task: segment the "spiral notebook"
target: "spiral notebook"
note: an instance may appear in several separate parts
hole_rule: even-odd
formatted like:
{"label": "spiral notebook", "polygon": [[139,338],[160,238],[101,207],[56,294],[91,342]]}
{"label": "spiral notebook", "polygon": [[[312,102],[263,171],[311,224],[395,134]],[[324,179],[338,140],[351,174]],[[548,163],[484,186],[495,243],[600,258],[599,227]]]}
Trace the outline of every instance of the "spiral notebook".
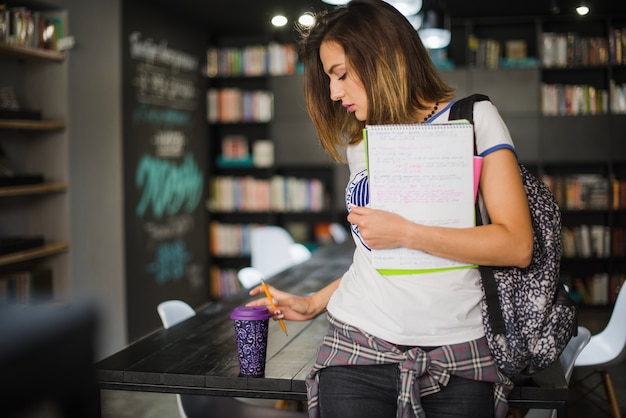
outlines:
{"label": "spiral notebook", "polygon": [[[367,125],[363,132],[368,168],[370,207],[396,213],[414,222],[428,225],[463,228],[475,226],[474,203],[475,192],[479,174],[475,177],[473,126],[466,121],[456,121],[448,123],[430,124],[383,125]],[[384,274],[407,274],[476,267],[471,265],[431,255],[421,251],[404,248],[372,250],[372,260],[374,267]],[[477,159],[478,168],[481,162]]]}

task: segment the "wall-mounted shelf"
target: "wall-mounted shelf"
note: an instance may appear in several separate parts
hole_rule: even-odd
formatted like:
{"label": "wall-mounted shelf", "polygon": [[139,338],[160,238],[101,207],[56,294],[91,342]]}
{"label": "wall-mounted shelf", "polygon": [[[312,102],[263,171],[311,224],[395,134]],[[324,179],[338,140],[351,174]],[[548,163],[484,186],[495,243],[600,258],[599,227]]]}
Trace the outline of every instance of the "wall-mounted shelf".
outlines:
{"label": "wall-mounted shelf", "polygon": [[19,47],[6,44],[0,43],[0,54],[19,59],[48,60],[50,61],[61,62],[65,60],[65,54],[56,51],[40,49]]}
{"label": "wall-mounted shelf", "polygon": [[0,266],[6,266],[22,262],[33,260],[66,252],[69,250],[69,244],[61,242],[54,243],[50,243],[43,246],[31,249],[3,255],[0,256]]}
{"label": "wall-mounted shelf", "polygon": [[0,129],[32,130],[41,131],[48,131],[61,130],[65,129],[65,122],[56,120],[33,120],[11,119],[0,119]]}
{"label": "wall-mounted shelf", "polygon": [[[59,33],[67,36],[67,11],[50,4],[26,2],[23,16],[38,16],[39,22],[32,35],[16,39],[14,44],[0,43],[0,78],[6,87],[10,105],[3,109],[0,121],[0,147],[9,172],[16,172],[16,178],[5,178],[0,189],[0,239],[19,237],[43,239],[25,246],[5,247],[0,259],[0,298],[11,303],[30,303],[30,296],[47,300],[64,299],[71,293],[71,257],[58,255],[69,251],[70,229],[69,209],[70,201],[67,191],[69,187],[69,133],[67,129],[69,69],[66,52],[56,51]],[[43,26],[56,29],[57,37],[39,38],[38,29]],[[12,22],[16,19],[16,2],[9,2],[8,10]],[[12,295],[11,289],[25,291],[20,295]]]}
{"label": "wall-mounted shelf", "polygon": [[0,187],[0,197],[24,196],[63,192],[67,190],[67,184],[59,182],[51,182],[47,183],[25,185],[5,187]]}

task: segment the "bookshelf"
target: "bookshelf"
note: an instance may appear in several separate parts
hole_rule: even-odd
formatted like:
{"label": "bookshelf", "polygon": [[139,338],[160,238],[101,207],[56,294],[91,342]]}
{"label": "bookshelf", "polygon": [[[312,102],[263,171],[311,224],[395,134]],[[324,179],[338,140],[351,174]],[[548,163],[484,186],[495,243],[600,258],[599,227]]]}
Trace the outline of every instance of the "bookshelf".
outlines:
{"label": "bookshelf", "polygon": [[[16,97],[20,111],[0,109],[0,146],[5,160],[14,172],[0,177],[0,240],[4,244],[0,259],[0,301],[23,304],[41,300],[61,299],[70,291],[69,262],[69,197],[67,193],[69,173],[68,136],[65,118],[67,111],[67,73],[66,54],[56,50],[56,43],[37,43],[37,29],[33,33],[20,40],[14,32],[0,34],[0,76]],[[22,12],[25,19],[32,19],[34,28],[52,25],[55,31],[62,29],[67,18],[67,12],[53,7],[38,5],[44,9],[14,8],[10,1],[7,6],[10,13]]]}
{"label": "bookshelf", "polygon": [[[622,137],[626,124],[624,89],[626,81],[626,18],[596,16],[583,19],[577,17],[553,16],[552,17],[482,18],[453,21],[453,40],[447,52],[447,59],[455,64],[454,70],[441,70],[444,79],[457,87],[459,97],[475,92],[487,94],[498,107],[512,134],[520,160],[548,183],[557,196],[562,210],[564,231],[561,273],[584,306],[611,306],[626,273],[623,230],[625,224],[624,207],[621,203],[624,195],[623,183],[626,178],[626,144]],[[509,56],[506,46],[512,42],[525,45],[526,54],[520,57]]]}
{"label": "bookshelf", "polygon": [[[289,109],[294,103],[295,98],[302,95],[301,83],[289,84],[297,76],[297,59],[294,45],[271,42],[264,44],[247,39],[230,39],[208,48],[206,73],[209,83],[207,94],[207,118],[210,128],[210,169],[208,209],[212,297],[217,298],[239,290],[236,274],[239,269],[250,265],[249,238],[250,230],[258,225],[279,225],[285,227],[297,241],[312,246],[317,245],[316,229],[335,220],[332,208],[334,181],[334,168],[328,163],[299,163],[300,155],[283,156],[288,144],[278,138],[276,127],[287,121],[295,120]],[[290,96],[290,104],[285,104],[282,98],[286,94]]]}

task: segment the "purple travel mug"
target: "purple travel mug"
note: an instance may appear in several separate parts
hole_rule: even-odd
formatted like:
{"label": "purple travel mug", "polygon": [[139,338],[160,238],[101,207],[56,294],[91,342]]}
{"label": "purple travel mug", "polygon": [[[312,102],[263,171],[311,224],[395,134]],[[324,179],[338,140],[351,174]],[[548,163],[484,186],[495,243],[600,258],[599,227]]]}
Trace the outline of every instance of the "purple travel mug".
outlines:
{"label": "purple travel mug", "polygon": [[240,367],[240,376],[251,377],[263,377],[265,372],[269,322],[271,315],[266,307],[258,306],[241,306],[234,309],[230,317],[233,318],[236,337],[238,355]]}

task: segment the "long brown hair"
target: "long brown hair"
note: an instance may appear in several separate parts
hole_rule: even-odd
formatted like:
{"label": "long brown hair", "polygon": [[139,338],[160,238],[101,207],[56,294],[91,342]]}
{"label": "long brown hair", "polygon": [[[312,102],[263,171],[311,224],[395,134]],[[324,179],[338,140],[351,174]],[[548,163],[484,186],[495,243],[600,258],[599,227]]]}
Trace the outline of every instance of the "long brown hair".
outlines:
{"label": "long brown hair", "polygon": [[[309,28],[300,28],[301,38],[299,45],[300,57],[304,65],[304,92],[307,108],[323,147],[335,161],[344,161],[343,150],[346,145],[358,143],[362,138],[362,130],[366,124],[382,124],[415,123],[416,111],[425,109],[425,103],[451,101],[455,91],[441,79],[415,29],[394,7],[381,0],[352,0],[347,6],[338,8],[330,12],[322,12],[315,16],[315,24]],[[329,78],[325,73],[319,55],[320,45],[327,41],[337,42],[344,50],[346,59],[365,87],[368,101],[368,113],[366,122],[359,121],[343,109],[340,102],[330,101]]]}

